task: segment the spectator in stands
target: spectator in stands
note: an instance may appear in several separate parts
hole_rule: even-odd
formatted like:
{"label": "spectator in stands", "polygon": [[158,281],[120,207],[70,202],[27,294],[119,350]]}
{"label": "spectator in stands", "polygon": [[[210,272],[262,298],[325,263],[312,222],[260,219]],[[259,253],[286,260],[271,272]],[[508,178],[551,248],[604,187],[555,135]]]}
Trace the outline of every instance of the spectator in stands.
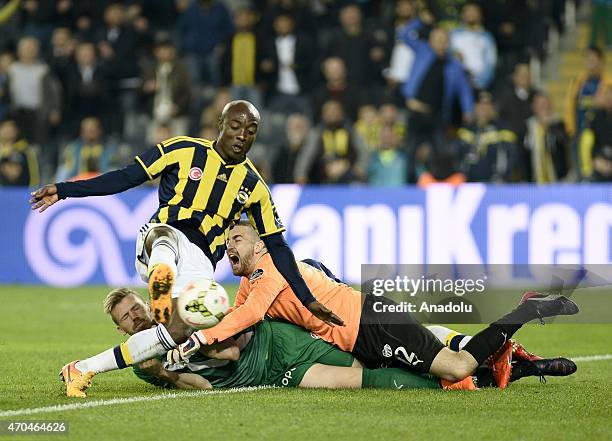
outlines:
{"label": "spectator in stands", "polygon": [[[328,6],[320,4],[314,8],[307,2],[300,0],[265,0],[263,1],[255,2],[260,4],[265,3],[264,7],[257,8],[262,10],[262,17],[260,23],[260,27],[262,31],[271,33],[274,27],[273,22],[280,15],[287,15],[293,18],[296,32],[310,35],[314,35],[323,30],[327,30],[328,24],[314,18],[313,14]],[[335,7],[338,5],[331,5]]]}
{"label": "spectator in stands", "polygon": [[277,154],[272,167],[273,182],[278,184],[289,183],[294,183],[294,174],[296,161],[306,142],[310,128],[309,120],[302,114],[296,113],[291,115],[287,118],[286,127],[285,139],[281,145],[277,148]]}
{"label": "spectator in stands", "polygon": [[449,151],[436,151],[427,161],[425,170],[420,175],[416,184],[421,188],[425,188],[437,183],[448,184],[454,186],[458,186],[466,182],[466,176],[458,170],[456,158]]}
{"label": "spectator in stands", "polygon": [[480,92],[475,109],[475,122],[465,126],[458,130],[457,134],[459,138],[459,156],[462,160],[462,169],[469,182],[511,182],[516,165],[517,155],[516,135],[496,120],[495,110],[491,95],[487,92]]}
{"label": "spectator in stands", "polygon": [[10,108],[9,74],[10,67],[16,59],[13,53],[9,51],[0,52],[0,121],[4,119],[8,113]]}
{"label": "spectator in stands", "polygon": [[221,88],[217,90],[212,102],[202,110],[199,123],[200,125],[200,131],[204,130],[208,133],[212,135],[211,137],[201,136],[206,139],[215,139],[218,133],[218,119],[221,114],[224,107],[232,98],[228,89]]}
{"label": "spectator in stands", "polygon": [[612,49],[612,0],[592,0],[591,17],[591,35],[590,44],[593,46],[599,46],[599,41],[602,40],[608,50]]}
{"label": "spectator in stands", "polygon": [[244,99],[250,101],[257,107],[261,107],[262,101],[261,92],[258,86],[260,79],[260,70],[259,65],[263,50],[263,41],[255,32],[254,28],[255,22],[254,12],[249,7],[240,7],[234,14],[234,31],[222,48],[223,54],[221,62],[221,82],[224,87],[229,87],[233,99]]}
{"label": "spectator in stands", "polygon": [[406,183],[407,166],[405,153],[400,148],[402,141],[401,137],[394,130],[392,126],[386,125],[381,128],[380,135],[379,149],[371,153],[368,169],[368,182],[373,185],[382,186],[400,186]]}
{"label": "spectator in stands", "polygon": [[17,51],[17,60],[9,67],[9,86],[12,111],[19,127],[25,138],[31,143],[42,145],[46,143],[50,126],[57,126],[61,120],[61,98],[59,85],[50,72],[48,65],[39,60],[39,41],[32,37],[24,37],[19,40]]}
{"label": "spectator in stands", "polygon": [[480,2],[483,10],[485,28],[492,32],[496,40],[498,53],[498,61],[495,85],[499,88],[506,88],[505,80],[513,73],[515,65],[529,58],[528,43],[530,35],[533,11],[529,4],[529,0],[497,0],[492,2]]}
{"label": "spectator in stands", "polygon": [[[149,142],[152,145],[156,145],[172,137],[171,127],[167,124],[159,124],[155,127],[155,131],[150,135]],[[205,139],[211,139],[210,137]]]}
{"label": "spectator in stands", "polygon": [[335,100],[340,101],[347,117],[352,121],[356,121],[357,111],[361,103],[361,95],[360,88],[348,82],[346,72],[346,68],[342,59],[338,57],[326,58],[322,64],[322,68],[325,79],[325,84],[319,86],[313,93],[313,109],[315,121],[319,121],[323,104],[330,100]]}
{"label": "spectator in stands", "polygon": [[56,2],[51,1],[33,0],[22,1],[21,18],[23,29],[23,34],[33,37],[41,43],[44,52],[45,52],[51,39],[56,17]]}
{"label": "spectator in stands", "polygon": [[361,10],[357,4],[348,4],[341,9],[339,19],[341,27],[331,34],[325,53],[327,57],[341,57],[347,69],[349,81],[360,87],[366,86],[371,89],[375,84],[382,84],[382,71],[385,66],[386,58],[386,40],[380,41],[370,32],[364,29]]}
{"label": "spectator in stands", "polygon": [[354,129],[364,142],[369,151],[375,151],[379,149],[380,145],[381,137],[380,135],[382,126],[376,106],[372,104],[366,104],[359,107],[358,118],[354,125]]}
{"label": "spectator in stands", "polygon": [[27,186],[34,187],[39,185],[39,177],[38,162],[35,154],[25,139],[19,139],[19,130],[15,121],[10,119],[0,122],[0,186]]}
{"label": "spectator in stands", "polygon": [[82,119],[80,137],[66,147],[63,153],[63,163],[58,170],[57,174],[56,181],[64,181],[84,173],[91,172],[92,164],[96,163],[97,172],[105,172],[109,170],[112,157],[114,153],[114,145],[104,145],[102,134],[102,127],[98,118],[92,117]]}
{"label": "spectator in stands", "polygon": [[[126,22],[125,8],[123,4],[114,2],[108,5],[104,12],[104,26],[98,31],[98,47],[101,59],[108,73],[111,90],[111,106],[115,111],[110,113],[112,117],[108,129],[111,135],[118,135],[123,134],[124,122],[136,109],[138,91],[141,82],[140,75],[140,69],[138,61],[138,37],[132,26]],[[120,107],[121,111],[117,111]]]}
{"label": "spectator in stands", "polygon": [[220,75],[218,65],[218,54],[221,44],[229,38],[233,30],[233,26],[230,13],[222,1],[214,0],[196,0],[189,3],[188,7],[181,12],[177,20],[177,29],[179,46],[190,73],[193,83],[198,87],[219,85]]}
{"label": "spectator in stands", "polygon": [[271,111],[279,113],[288,114],[296,112],[311,115],[310,104],[306,94],[312,87],[313,68],[315,57],[313,43],[308,35],[295,31],[294,19],[290,14],[282,13],[275,17],[273,23],[274,35],[266,40],[264,48],[264,54],[261,67],[264,72],[269,100],[269,107]]}
{"label": "spectator in stands", "polygon": [[533,89],[530,69],[528,63],[520,63],[515,66],[512,78],[512,87],[507,89],[506,93],[502,96],[498,103],[499,113],[500,119],[508,123],[509,127],[517,136],[520,143],[523,140],[526,132],[526,121],[533,113],[533,99],[538,90]]}
{"label": "spectator in stands", "polygon": [[74,37],[79,41],[96,41],[98,34],[98,29],[94,25],[93,19],[91,13],[88,11],[84,10],[79,12],[74,23]]}
{"label": "spectator in stands", "polygon": [[395,104],[391,103],[383,103],[379,108],[379,118],[382,126],[386,126],[391,127],[396,135],[401,141],[405,141],[406,137],[407,131],[405,120],[400,114],[399,110]]}
{"label": "spectator in stands", "polygon": [[72,59],[76,45],[76,41],[72,37],[70,28],[66,27],[59,27],[54,30],[51,42],[51,46],[47,60],[49,66],[54,75],[58,78],[64,88],[64,83],[62,79],[65,75],[72,61]]}
{"label": "spectator in stands", "polygon": [[570,168],[570,142],[563,123],[561,119],[553,113],[553,107],[550,99],[546,94],[540,93],[535,96],[533,102],[533,116],[527,120],[527,134],[525,140],[525,145],[530,155],[529,168],[530,176],[526,176],[527,180],[541,184],[558,182],[568,175]]}
{"label": "spectator in stands", "polygon": [[[391,53],[390,58],[389,67],[384,73],[388,86],[394,90],[400,85],[405,83],[411,71],[415,56],[413,50],[400,39],[396,37]],[[394,27],[397,32],[413,20],[417,19],[417,9],[415,0],[397,0],[395,7],[395,18]],[[398,89],[397,94],[400,94]]]}
{"label": "spectator in stands", "polygon": [[588,128],[584,130],[580,140],[580,160],[583,177],[590,177],[593,172],[594,158],[598,156],[603,148],[607,146],[612,146],[612,85],[607,85],[603,91],[601,98],[601,108],[596,111],[593,119],[590,123]]}
{"label": "spectator in stands", "polygon": [[594,152],[593,163],[593,171],[588,180],[591,182],[612,182],[612,145],[605,145],[599,150]]}
{"label": "spectator in stands", "polygon": [[406,100],[410,113],[408,123],[410,134],[408,141],[408,163],[410,168],[408,172],[409,182],[416,182],[416,177],[414,169],[416,148],[425,142],[439,146],[443,145],[446,128],[451,124],[454,104],[458,99],[464,121],[468,122],[471,118],[474,107],[473,93],[461,63],[448,55],[448,32],[439,27],[433,29],[429,36],[429,43],[418,39],[418,31],[424,26],[420,20],[414,20],[398,32],[399,36],[415,53],[416,58],[421,62],[413,64],[412,71],[407,81],[402,87],[402,92]]}
{"label": "spectator in stands", "polygon": [[126,21],[125,8],[121,3],[115,2],[111,2],[106,8],[104,12],[104,26],[99,30],[98,39],[98,45],[102,59],[109,65],[109,69],[113,74],[113,78],[118,81],[139,77],[138,60],[136,56],[137,50],[137,37],[133,29]]}
{"label": "spectator in stands", "polygon": [[396,138],[403,142],[406,134],[406,127],[400,116],[397,106],[392,103],[384,103],[377,109],[373,104],[367,104],[360,107],[358,120],[354,125],[355,129],[365,143],[369,150],[374,151],[380,149],[381,135],[381,130],[385,127],[390,127],[393,131]]}
{"label": "spectator in stands", "polygon": [[428,0],[430,1],[424,2],[427,7],[426,12],[432,15],[439,24],[439,25],[449,29],[459,26],[463,7],[469,1],[465,0]]}
{"label": "spectator in stands", "polygon": [[69,181],[74,181],[90,179],[97,176],[101,175],[100,164],[100,158],[96,156],[91,156],[86,159],[84,168],[82,172],[77,175],[72,177],[67,180]]}
{"label": "spectator in stands", "polygon": [[111,113],[117,113],[118,109],[110,109],[110,100],[111,88],[106,70],[98,60],[95,45],[90,42],[82,42],[77,45],[74,56],[74,61],[67,69],[63,83],[65,88],[64,93],[67,102],[66,114],[71,123],[68,132],[72,138],[79,132],[78,121],[82,118],[90,116],[98,117],[108,125]]}
{"label": "spectator in stands", "polygon": [[475,3],[466,3],[462,10],[462,25],[450,33],[450,46],[452,51],[457,53],[463,64],[472,77],[472,82],[477,89],[483,90],[488,88],[494,79],[495,70],[497,59],[497,50],[495,41],[490,33],[483,28],[482,23],[482,12],[479,5]]}
{"label": "spectator in stands", "polygon": [[155,63],[148,68],[144,70],[142,91],[147,102],[147,109],[152,121],[149,132],[149,138],[153,137],[158,125],[164,124],[170,127],[171,136],[185,135],[189,128],[189,111],[191,100],[191,84],[187,69],[177,57],[176,47],[166,33],[158,35],[154,48]]}
{"label": "spectator in stands", "polygon": [[308,142],[303,148],[296,161],[295,177],[297,183],[330,184],[346,184],[364,181],[368,158],[367,148],[345,117],[342,105],[339,101],[330,100],[323,105],[322,114],[322,123],[313,130],[309,137]]}
{"label": "spectator in stands", "polygon": [[564,119],[566,128],[570,136],[579,136],[582,131],[587,125],[588,121],[592,119],[595,109],[595,98],[606,85],[612,83],[612,78],[609,78],[604,71],[604,55],[602,51],[596,47],[591,47],[586,50],[585,63],[586,70],[571,82],[566,98],[565,118]]}

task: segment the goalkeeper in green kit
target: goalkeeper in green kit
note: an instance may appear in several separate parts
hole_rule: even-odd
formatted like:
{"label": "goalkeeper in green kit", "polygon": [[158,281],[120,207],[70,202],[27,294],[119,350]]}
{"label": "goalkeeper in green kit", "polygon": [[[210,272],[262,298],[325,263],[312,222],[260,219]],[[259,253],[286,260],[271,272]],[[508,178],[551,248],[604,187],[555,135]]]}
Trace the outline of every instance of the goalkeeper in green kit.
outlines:
{"label": "goalkeeper in green kit", "polygon": [[[368,387],[391,388],[440,388],[438,379],[427,375],[416,374],[400,369],[362,369],[360,363],[350,354],[340,350],[306,330],[290,323],[265,320],[238,335],[191,357],[188,364],[169,365],[158,359],[149,360],[134,367],[134,372],[139,378],[156,386],[167,388],[196,389],[227,388],[254,386],[302,387],[307,388],[353,388]],[[110,292],[104,303],[104,308],[116,324],[119,331],[130,334],[155,326],[149,307],[137,293],[127,288],[120,288]]]}
{"label": "goalkeeper in green kit", "polygon": [[[166,388],[195,389],[228,388],[258,386],[344,389],[359,388],[412,389],[420,388],[441,389],[439,379],[426,374],[412,373],[400,368],[366,369],[349,353],[340,350],[301,327],[282,321],[265,320],[236,336],[216,345],[207,347],[191,357],[187,364],[169,365],[159,359],[148,360],[134,367],[134,373],[141,379],[156,386]],[[149,307],[137,293],[127,288],[121,288],[110,292],[105,301],[104,307],[122,333],[131,334],[155,326]],[[513,370],[513,381],[525,376],[541,374],[528,363],[521,368]]]}

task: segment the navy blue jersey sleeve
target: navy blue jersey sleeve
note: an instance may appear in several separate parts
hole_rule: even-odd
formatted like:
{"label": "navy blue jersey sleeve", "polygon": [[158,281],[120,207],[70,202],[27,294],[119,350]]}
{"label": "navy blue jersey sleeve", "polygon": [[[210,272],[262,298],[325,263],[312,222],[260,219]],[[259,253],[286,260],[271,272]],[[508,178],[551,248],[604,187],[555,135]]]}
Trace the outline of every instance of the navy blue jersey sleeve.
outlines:
{"label": "navy blue jersey sleeve", "polygon": [[262,238],[276,268],[285,279],[296,296],[297,296],[305,307],[316,300],[301,275],[297,266],[294,255],[284,238],[281,232],[271,234]]}
{"label": "navy blue jersey sleeve", "polygon": [[137,186],[147,181],[148,175],[141,165],[134,163],[119,170],[115,170],[101,175],[91,179],[71,182],[63,182],[56,184],[59,198],[76,197],[99,196],[115,194]]}

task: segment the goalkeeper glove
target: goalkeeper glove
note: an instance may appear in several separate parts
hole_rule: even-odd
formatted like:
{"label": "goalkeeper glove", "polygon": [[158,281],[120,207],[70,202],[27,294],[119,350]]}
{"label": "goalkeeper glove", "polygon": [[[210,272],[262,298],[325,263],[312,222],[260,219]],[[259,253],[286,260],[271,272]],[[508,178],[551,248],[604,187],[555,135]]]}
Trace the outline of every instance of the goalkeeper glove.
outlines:
{"label": "goalkeeper glove", "polygon": [[172,364],[179,363],[187,363],[190,357],[194,354],[199,351],[200,347],[207,344],[204,336],[198,331],[196,331],[189,337],[187,341],[178,346],[178,347],[167,353],[167,359],[168,363]]}

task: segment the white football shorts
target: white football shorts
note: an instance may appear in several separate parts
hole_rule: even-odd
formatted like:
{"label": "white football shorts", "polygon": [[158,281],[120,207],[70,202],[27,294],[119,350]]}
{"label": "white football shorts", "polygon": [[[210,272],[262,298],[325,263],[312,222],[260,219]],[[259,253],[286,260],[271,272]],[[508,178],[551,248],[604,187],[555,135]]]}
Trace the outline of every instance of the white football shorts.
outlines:
{"label": "white football shorts", "polygon": [[163,226],[172,229],[176,234],[178,238],[176,263],[177,267],[177,272],[172,290],[172,298],[177,298],[184,290],[187,285],[192,282],[199,279],[214,279],[214,272],[213,265],[200,248],[188,240],[182,232],[171,226],[159,223],[147,223],[140,228],[137,238],[136,245],[136,256],[135,263],[136,269],[142,280],[146,283],[148,282],[148,269],[149,257],[144,246],[146,237],[151,230]]}

